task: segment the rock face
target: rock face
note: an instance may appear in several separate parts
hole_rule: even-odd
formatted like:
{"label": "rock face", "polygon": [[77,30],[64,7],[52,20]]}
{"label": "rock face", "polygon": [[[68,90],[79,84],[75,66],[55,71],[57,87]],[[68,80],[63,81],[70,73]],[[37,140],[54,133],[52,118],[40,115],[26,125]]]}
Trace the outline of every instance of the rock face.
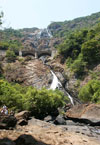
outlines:
{"label": "rock face", "polygon": [[71,118],[75,119],[73,118],[78,119],[85,119],[82,121],[86,120],[90,120],[87,122],[91,124],[95,124],[99,125],[100,123],[100,105],[92,104],[88,105],[86,104],[83,104],[75,106],[74,107],[67,111],[66,116],[67,114],[67,117]]}
{"label": "rock face", "polygon": [[51,85],[48,83],[51,83],[52,75],[49,68],[47,66],[43,65],[42,61],[38,60],[39,59],[35,59],[27,62],[22,63],[18,62],[11,64],[8,67],[5,72],[5,76],[8,81],[11,82],[15,82],[23,85],[36,87],[36,88],[40,89],[44,87],[48,88]]}
{"label": "rock face", "polygon": [[55,44],[59,44],[60,42],[61,41],[57,38],[52,37],[52,36],[49,30],[47,29],[34,29],[34,30],[30,32],[31,31],[25,31],[27,30],[22,31],[23,36],[22,41],[24,48],[22,51],[22,55],[25,56],[31,54],[31,55],[35,55],[35,51],[37,53],[37,57],[39,57],[44,54],[46,54],[50,56],[52,56],[52,53],[56,53],[56,49],[54,47]]}

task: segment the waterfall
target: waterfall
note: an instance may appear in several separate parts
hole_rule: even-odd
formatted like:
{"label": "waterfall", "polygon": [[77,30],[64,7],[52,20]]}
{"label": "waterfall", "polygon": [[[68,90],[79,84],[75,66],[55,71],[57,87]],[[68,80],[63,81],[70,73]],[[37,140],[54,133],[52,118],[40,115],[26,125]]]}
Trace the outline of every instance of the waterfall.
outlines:
{"label": "waterfall", "polygon": [[61,87],[62,85],[59,81],[55,74],[54,74],[52,70],[51,72],[53,76],[53,80],[52,83],[50,87],[50,89],[55,90],[57,87],[59,90],[60,85]]}
{"label": "waterfall", "polygon": [[[53,80],[52,83],[50,87],[50,89],[55,90],[56,88],[60,89],[58,88],[63,87],[61,83],[58,79],[54,72],[52,70],[51,72],[53,76]],[[68,97],[69,98],[72,105],[74,105],[73,99],[68,92],[66,92]]]}
{"label": "waterfall", "polygon": [[52,35],[48,29],[40,29],[40,30],[37,34],[37,38],[39,39],[44,37],[45,38],[52,38]]}
{"label": "waterfall", "polygon": [[46,28],[47,33],[50,38],[52,38],[52,36],[51,32],[47,29]]}

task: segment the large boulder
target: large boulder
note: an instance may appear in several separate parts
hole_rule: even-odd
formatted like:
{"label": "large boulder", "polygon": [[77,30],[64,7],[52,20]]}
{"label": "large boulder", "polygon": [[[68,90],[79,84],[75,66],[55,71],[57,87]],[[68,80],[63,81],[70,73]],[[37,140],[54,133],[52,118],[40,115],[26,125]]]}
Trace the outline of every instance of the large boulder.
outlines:
{"label": "large boulder", "polygon": [[16,114],[15,115],[15,116],[17,120],[17,124],[23,126],[23,125],[27,125],[28,123],[28,121],[26,120],[28,120],[30,116],[30,112],[28,111],[23,111],[21,112],[20,112]]}
{"label": "large boulder", "polygon": [[77,119],[75,120],[80,119],[80,121],[86,122],[90,124],[94,124],[95,126],[95,124],[100,125],[100,105],[92,104],[80,104],[82,105],[77,105],[70,109],[66,112],[66,115],[68,118]]}

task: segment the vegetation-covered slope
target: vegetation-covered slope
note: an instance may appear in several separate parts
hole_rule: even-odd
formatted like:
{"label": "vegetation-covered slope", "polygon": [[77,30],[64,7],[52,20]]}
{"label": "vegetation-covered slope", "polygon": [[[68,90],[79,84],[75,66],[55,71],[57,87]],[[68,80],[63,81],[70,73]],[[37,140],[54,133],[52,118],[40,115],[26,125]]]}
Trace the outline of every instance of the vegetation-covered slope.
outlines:
{"label": "vegetation-covered slope", "polygon": [[79,30],[83,28],[89,28],[100,22],[100,12],[96,13],[95,13],[90,16],[83,17],[77,18],[73,20],[61,22],[55,22],[51,23],[48,27],[52,33],[54,35],[52,36],[61,37],[67,37],[65,36],[70,34],[68,33],[75,31],[75,30]]}

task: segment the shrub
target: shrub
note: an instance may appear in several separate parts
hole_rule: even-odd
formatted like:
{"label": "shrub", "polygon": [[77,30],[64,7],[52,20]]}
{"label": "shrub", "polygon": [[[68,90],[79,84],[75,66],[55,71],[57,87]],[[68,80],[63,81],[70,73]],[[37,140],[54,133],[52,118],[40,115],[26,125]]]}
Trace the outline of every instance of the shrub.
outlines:
{"label": "shrub", "polygon": [[100,81],[98,80],[90,80],[86,85],[82,87],[80,91],[78,96],[83,102],[87,102],[100,103]]}
{"label": "shrub", "polygon": [[16,57],[15,53],[14,52],[14,51],[8,49],[6,52],[6,57],[8,61],[8,62],[15,61]]}
{"label": "shrub", "polygon": [[62,107],[64,104],[64,96],[61,92],[57,91],[47,90],[45,89],[39,90],[31,88],[29,88],[25,96],[25,102],[24,104],[26,109],[32,111],[35,116],[41,118],[47,115],[48,114],[52,114],[56,111],[58,107]]}
{"label": "shrub", "polygon": [[43,89],[39,90],[35,89],[37,88],[29,87],[22,87],[21,85],[15,84],[11,84],[3,80],[0,80],[0,105],[1,107],[4,103],[9,108],[14,110],[15,111],[28,110],[32,112],[35,117],[41,118],[48,114],[52,114],[56,111],[58,107],[62,107],[64,104],[65,100],[67,100],[64,96],[64,94],[57,90],[56,91]]}
{"label": "shrub", "polygon": [[9,108],[13,109],[14,110],[22,110],[22,106],[23,108],[22,103],[22,93],[19,92],[21,91],[16,90],[16,88],[12,86],[12,85],[7,82],[3,80],[0,80],[0,105],[6,104],[8,107]]}
{"label": "shrub", "polygon": [[89,65],[93,63],[93,64],[99,62],[100,60],[100,45],[98,41],[93,39],[88,41],[84,43],[83,42],[82,49],[82,53],[84,61],[88,62]]}
{"label": "shrub", "polygon": [[81,76],[84,72],[86,66],[86,62],[83,61],[82,55],[78,55],[80,56],[72,63],[74,64],[71,64],[70,68],[71,66],[71,68],[74,72],[76,74],[79,76]]}

